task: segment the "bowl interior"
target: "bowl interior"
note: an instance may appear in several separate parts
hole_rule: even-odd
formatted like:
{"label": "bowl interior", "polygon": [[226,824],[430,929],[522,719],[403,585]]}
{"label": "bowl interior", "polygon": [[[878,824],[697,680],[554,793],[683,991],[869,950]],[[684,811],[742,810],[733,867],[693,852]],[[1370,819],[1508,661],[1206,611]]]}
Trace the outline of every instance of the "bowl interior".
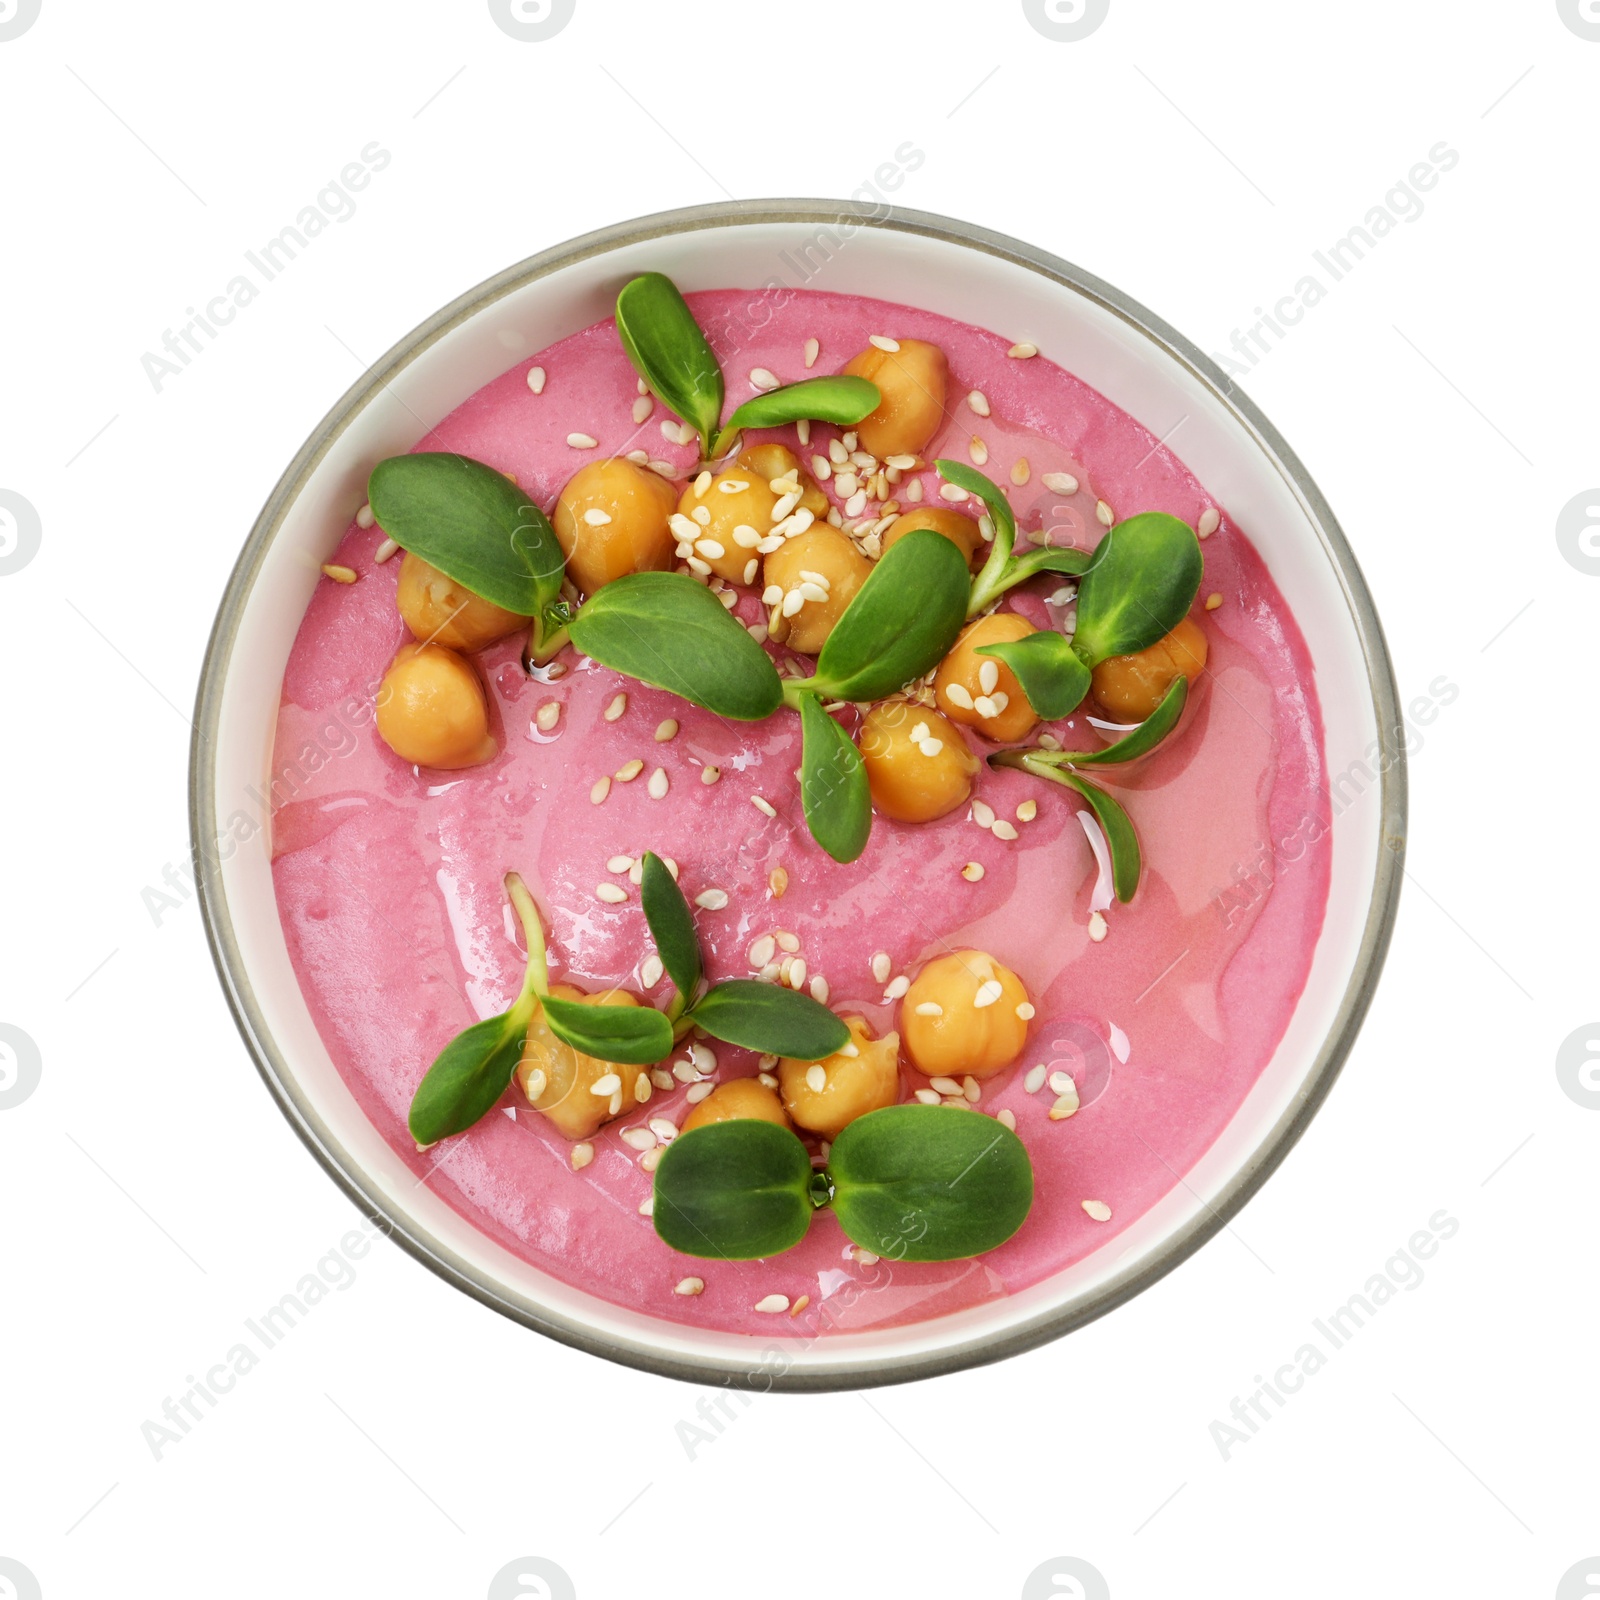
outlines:
{"label": "bowl interior", "polygon": [[[539,1329],[625,1361],[684,1376],[748,1377],[770,1343],[783,1350],[779,1386],[818,1387],[899,1379],[970,1363],[1039,1341],[1103,1311],[1169,1268],[1231,1214],[1289,1146],[1337,1071],[1381,961],[1398,869],[1403,767],[1374,776],[1369,751],[1395,723],[1389,666],[1359,573],[1315,488],[1267,424],[1190,345],[1114,291],[1064,263],[956,223],[905,212],[871,221],[836,203],[782,202],[679,212],[578,241],[523,264],[469,294],[407,339],[334,409],[280,483],[245,549],[218,622],[197,717],[195,823],[208,924],[231,1001],[263,1072],[291,1119],[346,1190],[393,1222],[397,1238],[459,1285]],[[1336,810],[1330,903],[1305,990],[1276,1053],[1242,1108],[1186,1181],[1094,1256],[1016,1296],[906,1329],[763,1341],[662,1323],[568,1288],[493,1243],[415,1179],[368,1122],[339,1076],[302,1000],[275,907],[268,831],[228,844],[238,813],[259,822],[286,659],[323,562],[342,535],[376,460],[410,449],[426,430],[513,362],[609,314],[618,286],[643,269],[663,270],[685,288],[819,288],[904,301],[997,331],[1020,331],[1160,437],[1184,417],[1181,457],[1255,543],[1303,630],[1316,669],[1331,773],[1365,770],[1373,792]]]}

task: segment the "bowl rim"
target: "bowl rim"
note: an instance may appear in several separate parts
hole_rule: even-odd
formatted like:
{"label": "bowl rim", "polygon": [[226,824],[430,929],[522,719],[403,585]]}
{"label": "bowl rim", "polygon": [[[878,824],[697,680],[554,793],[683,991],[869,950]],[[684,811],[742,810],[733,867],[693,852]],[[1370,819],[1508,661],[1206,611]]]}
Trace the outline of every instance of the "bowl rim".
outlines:
{"label": "bowl rim", "polygon": [[[1382,627],[1359,565],[1327,501],[1300,460],[1262,412],[1202,350],[1155,314],[1110,284],[1060,257],[997,232],[934,213],[849,201],[795,198],[721,202],[660,212],[592,231],[528,257],[470,289],[403,336],[344,393],[317,425],[267,496],[228,580],[203,658],[195,704],[189,766],[189,821],[197,895],[211,955],[231,1013],[255,1066],[287,1120],[338,1187],[412,1256],[481,1303],[549,1338],[635,1368],[684,1381],[803,1392],[873,1387],[951,1373],[1027,1351],[1093,1321],[1160,1280],[1231,1222],[1299,1140],[1339,1075],[1368,1010],[1392,936],[1402,884],[1406,838],[1407,776],[1399,695]],[[1218,1195],[1146,1260],[1114,1274],[1097,1289],[1002,1332],[980,1333],[923,1353],[884,1353],[777,1373],[742,1363],[705,1351],[690,1359],[605,1334],[584,1323],[516,1300],[412,1217],[393,1217],[367,1174],[345,1159],[273,1039],[258,1004],[235,936],[219,863],[200,847],[216,805],[215,740],[234,645],[257,575],[281,523],[318,464],[347,426],[409,362],[495,301],[543,276],[618,248],[681,233],[763,223],[849,225],[920,236],[984,253],[1034,272],[1086,298],[1132,327],[1213,394],[1285,479],[1311,520],[1341,582],[1368,676],[1381,750],[1377,863],[1356,959],[1330,1028],[1297,1095]]]}

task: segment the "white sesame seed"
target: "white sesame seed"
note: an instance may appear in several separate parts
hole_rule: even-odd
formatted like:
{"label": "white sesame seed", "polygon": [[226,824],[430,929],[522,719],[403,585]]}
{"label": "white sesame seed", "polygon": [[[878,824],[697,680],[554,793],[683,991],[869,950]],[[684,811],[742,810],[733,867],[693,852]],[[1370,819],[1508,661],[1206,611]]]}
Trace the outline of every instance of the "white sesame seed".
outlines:
{"label": "white sesame seed", "polygon": [[929,737],[920,741],[917,746],[921,754],[926,758],[931,759],[939,755],[943,748],[943,741],[933,737]]}
{"label": "white sesame seed", "polygon": [[1084,1211],[1090,1218],[1096,1221],[1103,1222],[1110,1220],[1112,1213],[1111,1208],[1105,1202],[1097,1200],[1086,1200],[1081,1203]]}
{"label": "white sesame seed", "polygon": [[355,570],[347,566],[329,563],[322,565],[321,572],[332,581],[345,585],[353,584],[357,581],[359,576]]}
{"label": "white sesame seed", "polygon": [[1025,1091],[1030,1094],[1036,1093],[1046,1081],[1047,1069],[1043,1064],[1039,1064],[1029,1069],[1025,1077],[1023,1086]]}
{"label": "white sesame seed", "polygon": [[1008,842],[1016,840],[1019,836],[1018,831],[1014,825],[1004,820],[998,820],[993,824],[992,831],[995,837]]}
{"label": "white sesame seed", "polygon": [[973,1000],[973,1008],[985,1008],[994,1004],[1000,999],[1003,992],[1003,986],[998,980],[990,979],[985,981],[978,987]]}
{"label": "white sesame seed", "polygon": [[797,591],[807,602],[826,603],[830,598],[828,590],[820,585],[806,580],[800,584]]}
{"label": "white sesame seed", "polygon": [[870,964],[870,970],[875,981],[879,983],[886,983],[892,970],[891,960],[887,952],[879,951],[872,956]]}
{"label": "white sesame seed", "polygon": [[1102,525],[1109,528],[1114,524],[1114,513],[1110,505],[1102,499],[1096,501],[1096,516]]}
{"label": "white sesame seed", "polygon": [[977,1104],[981,1098],[981,1087],[975,1079],[969,1075],[962,1078],[961,1091],[963,1096],[969,1104]]}
{"label": "white sesame seed", "polygon": [[649,1217],[653,1215],[655,1199],[653,1192],[641,1202],[637,1209],[641,1216]]}
{"label": "white sesame seed", "polygon": [[717,782],[721,775],[721,771],[719,767],[712,765],[706,765],[701,772],[701,781],[703,785],[709,786]]}
{"label": "white sesame seed", "polygon": [[777,813],[775,808],[764,797],[757,795],[751,797],[751,803],[767,817],[776,817]]}
{"label": "white sesame seed", "polygon": [[692,1084],[698,1079],[698,1073],[691,1058],[673,1064],[671,1071],[674,1078],[679,1082],[685,1084]]}
{"label": "white sesame seed", "polygon": [[573,1146],[569,1159],[573,1170],[581,1170],[592,1162],[595,1154],[593,1144],[586,1142],[581,1142]]}
{"label": "white sesame seed", "polygon": [[848,517],[855,517],[860,515],[864,509],[868,497],[865,489],[860,489],[850,496],[844,507],[844,514]]}
{"label": "white sesame seed", "polygon": [[1212,611],[1219,609],[1223,602],[1223,596],[1219,593],[1213,593],[1207,596],[1205,603],[1205,610]]}
{"label": "white sesame seed", "polygon": [[977,415],[986,417],[991,414],[991,409],[987,398],[982,391],[974,390],[967,395],[967,403],[970,409]]}
{"label": "white sesame seed", "polygon": [[1010,477],[1013,484],[1019,486],[1025,485],[1029,482],[1031,474],[1031,468],[1027,458],[1021,456],[1013,465],[1010,472]]}
{"label": "white sesame seed", "polygon": [[1059,1097],[1075,1092],[1075,1081],[1067,1071],[1058,1069],[1050,1074],[1048,1082],[1052,1092]]}
{"label": "white sesame seed", "polygon": [[1215,507],[1206,510],[1200,517],[1197,529],[1198,536],[1201,540],[1208,538],[1217,531],[1220,524],[1220,514]]}
{"label": "white sesame seed", "polygon": [[762,593],[762,603],[769,606],[782,603],[785,592],[779,584],[769,584]]}
{"label": "white sesame seed", "polygon": [[596,887],[596,897],[603,902],[609,904],[619,904],[625,902],[628,898],[627,891],[619,885],[608,883],[603,883]]}
{"label": "white sesame seed", "polygon": [[1008,357],[1015,359],[1030,359],[1038,355],[1038,347],[1030,342],[1024,341],[1013,345],[1008,351]]}
{"label": "white sesame seed", "polygon": [[713,1092],[715,1085],[709,1082],[700,1082],[690,1086],[686,1093],[686,1101],[691,1104],[697,1104],[705,1099]]}
{"label": "white sesame seed", "polygon": [[1079,486],[1078,478],[1070,474],[1061,472],[1052,472],[1044,475],[1042,480],[1046,487],[1055,492],[1070,496],[1077,493]]}
{"label": "white sesame seed", "polygon": [[827,1088],[827,1074],[824,1068],[819,1064],[814,1064],[807,1068],[806,1077],[806,1083],[809,1090],[813,1093],[821,1093]]}
{"label": "white sesame seed", "polygon": [[780,380],[769,370],[758,366],[749,373],[749,380],[752,386],[761,391],[769,391],[780,387]]}
{"label": "white sesame seed", "polygon": [[584,512],[584,522],[591,526],[604,526],[613,522],[610,514],[602,509],[596,508],[590,508]]}
{"label": "white sesame seed", "polygon": [[999,684],[999,665],[994,659],[984,659],[979,667],[979,681],[982,694],[991,695]]}
{"label": "white sesame seed", "polygon": [[524,1092],[530,1102],[536,1102],[545,1092],[547,1085],[547,1074],[541,1069],[534,1069],[529,1073],[524,1086]]}
{"label": "white sesame seed", "polygon": [[716,1071],[718,1062],[715,1052],[702,1042],[696,1041],[689,1046],[689,1054],[697,1072],[703,1077],[709,1076]]}
{"label": "white sesame seed", "polygon": [[939,492],[942,498],[952,502],[964,502],[968,497],[967,491],[956,484],[948,483],[942,485]]}
{"label": "white sesame seed", "polygon": [[782,898],[787,889],[789,880],[788,874],[785,868],[777,865],[769,874],[769,891],[774,899]]}
{"label": "white sesame seed", "polygon": [[630,1128],[622,1131],[620,1136],[623,1142],[631,1148],[641,1151],[653,1148],[657,1143],[656,1136],[647,1128]]}
{"label": "white sesame seed", "polygon": [[[702,528],[710,526],[711,514],[710,508],[702,505],[693,508],[689,517]],[[698,531],[695,536],[698,537]]]}
{"label": "white sesame seed", "polygon": [[1032,1003],[1027,1001],[1017,1004],[1015,1011],[1020,1020],[1031,1021],[1036,1015],[1036,1009]]}
{"label": "white sesame seed", "polygon": [[753,1309],[758,1312],[769,1313],[779,1313],[788,1311],[790,1307],[790,1300],[782,1294],[771,1294],[758,1301]]}
{"label": "white sesame seed", "polygon": [[1077,1113],[1080,1103],[1075,1085],[1055,1100],[1048,1111],[1048,1118],[1052,1121],[1066,1120]]}
{"label": "white sesame seed", "polygon": [[664,720],[657,726],[654,737],[657,742],[667,742],[674,738],[679,730],[679,724],[676,719],[669,718]]}
{"label": "white sesame seed", "polygon": [[599,1097],[605,1097],[618,1092],[622,1086],[620,1076],[615,1073],[609,1073],[591,1083],[590,1092]]}
{"label": "white sesame seed", "polygon": [[606,798],[609,792],[612,780],[608,777],[601,777],[592,787],[590,791],[590,798],[592,803],[597,805],[602,803]]}
{"label": "white sesame seed", "polygon": [[555,727],[559,719],[561,711],[561,703],[553,700],[545,702],[539,706],[535,715],[535,724],[541,731],[550,731]]}
{"label": "white sesame seed", "polygon": [[1038,809],[1036,800],[1028,799],[1017,806],[1015,814],[1018,820],[1024,823],[1030,822],[1036,818]]}
{"label": "white sesame seed", "polygon": [[396,541],[391,538],[385,538],[375,549],[373,559],[376,565],[385,563],[398,553],[400,548]]}
{"label": "white sesame seed", "polygon": [[657,800],[664,798],[668,792],[669,784],[668,776],[664,769],[658,767],[652,773],[647,784],[647,791],[650,798]]}
{"label": "white sesame seed", "polygon": [[598,440],[587,434],[579,432],[568,433],[566,442],[574,449],[592,449],[597,447]]}
{"label": "white sesame seed", "polygon": [[670,1071],[662,1067],[651,1068],[650,1076],[655,1088],[664,1091],[671,1091],[675,1086],[675,1082]]}
{"label": "white sesame seed", "polygon": [[669,1142],[676,1137],[679,1131],[677,1125],[669,1118],[657,1116],[649,1119],[648,1126],[660,1141],[664,1143]]}
{"label": "white sesame seed", "polygon": [[922,501],[924,496],[924,487],[922,481],[919,477],[911,481],[906,488],[905,497],[909,502],[918,503]]}
{"label": "white sesame seed", "polygon": [[763,536],[759,530],[748,524],[739,524],[734,528],[732,536],[734,544],[739,548],[748,550],[755,549],[760,543]]}
{"label": "white sesame seed", "polygon": [[869,336],[869,343],[880,350],[889,353],[898,353],[901,347],[898,341],[891,337],[877,334]]}
{"label": "white sesame seed", "polygon": [[643,860],[635,860],[628,871],[628,879],[636,886],[640,886],[642,882]]}
{"label": "white sesame seed", "polygon": [[776,945],[774,937],[769,934],[759,938],[752,943],[747,953],[748,962],[751,967],[758,969],[767,965],[774,957]]}
{"label": "white sesame seed", "polygon": [[631,782],[642,772],[644,765],[642,760],[635,758],[626,762],[614,774],[615,779],[620,782]]}
{"label": "white sesame seed", "polygon": [[972,435],[969,442],[969,455],[974,464],[981,466],[988,462],[988,449],[985,441],[979,435]]}
{"label": "white sesame seed", "polygon": [[901,999],[908,991],[910,986],[910,979],[904,974],[900,974],[891,980],[886,987],[884,994],[885,1004]]}
{"label": "white sesame seed", "polygon": [[701,892],[695,899],[695,904],[705,910],[716,911],[725,909],[729,902],[729,896],[726,891],[718,888],[711,888]]}
{"label": "white sesame seed", "polygon": [[641,424],[648,420],[652,414],[654,407],[654,402],[652,397],[648,395],[637,397],[632,408],[632,419],[635,424]]}
{"label": "white sesame seed", "polygon": [[369,503],[364,503],[355,514],[355,520],[358,527],[364,530],[372,528],[375,524],[375,515]]}
{"label": "white sesame seed", "polygon": [[1094,911],[1089,918],[1088,929],[1091,940],[1097,943],[1104,940],[1108,931],[1108,926],[1104,915],[1099,911]]}
{"label": "white sesame seed", "polygon": [[919,1003],[914,1009],[916,1015],[928,1017],[940,1016],[944,1014],[942,1006],[936,1002],[927,1001]]}
{"label": "white sesame seed", "polygon": [[676,468],[669,462],[659,459],[649,458],[645,463],[651,471],[666,479],[675,481],[677,476]]}
{"label": "white sesame seed", "polygon": [[643,961],[640,970],[640,980],[643,987],[650,989],[660,983],[664,974],[664,967],[659,955],[652,954]]}
{"label": "white sesame seed", "polygon": [[937,1105],[941,1103],[941,1098],[938,1093],[930,1089],[917,1089],[915,1093],[915,1099],[920,1103],[927,1105]]}
{"label": "white sesame seed", "polygon": [[532,393],[536,395],[543,394],[546,382],[546,370],[540,366],[529,367],[526,377],[527,384]]}
{"label": "white sesame seed", "polygon": [[944,690],[946,700],[951,704],[959,708],[970,710],[975,709],[975,701],[970,692],[962,685],[958,683],[950,683]]}
{"label": "white sesame seed", "polygon": [[999,715],[999,708],[994,697],[984,695],[980,695],[973,700],[973,708],[982,719],[989,720]]}
{"label": "white sesame seed", "polygon": [[978,882],[984,877],[984,867],[978,862],[968,862],[960,870],[960,874],[967,882]]}
{"label": "white sesame seed", "polygon": [[675,1287],[674,1293],[681,1296],[689,1297],[696,1296],[702,1293],[705,1287],[704,1282],[701,1278],[694,1276],[684,1277]]}
{"label": "white sesame seed", "polygon": [[678,425],[669,418],[662,420],[659,426],[663,437],[670,443],[680,443]]}
{"label": "white sesame seed", "polygon": [[1016,1128],[1016,1116],[1009,1108],[1003,1108],[996,1113],[996,1120],[1010,1131],[1015,1132]]}
{"label": "white sesame seed", "polygon": [[930,1079],[929,1087],[942,1096],[953,1096],[960,1095],[962,1091],[960,1083],[951,1077],[945,1076],[938,1076]]}
{"label": "white sesame seed", "polygon": [[712,569],[704,559],[690,555],[686,561],[686,565],[695,573],[703,577],[709,575]]}
{"label": "white sesame seed", "polygon": [[629,451],[625,459],[642,466],[649,466],[648,452],[641,450]]}
{"label": "white sesame seed", "polygon": [[796,956],[789,964],[787,978],[790,987],[797,991],[805,987],[807,975],[807,964],[804,958]]}
{"label": "white sesame seed", "polygon": [[750,481],[742,479],[726,479],[719,484],[719,491],[725,494],[733,494],[745,492],[750,488]]}
{"label": "white sesame seed", "polygon": [[608,859],[607,870],[616,873],[627,873],[635,863],[633,857],[622,854],[617,854]]}

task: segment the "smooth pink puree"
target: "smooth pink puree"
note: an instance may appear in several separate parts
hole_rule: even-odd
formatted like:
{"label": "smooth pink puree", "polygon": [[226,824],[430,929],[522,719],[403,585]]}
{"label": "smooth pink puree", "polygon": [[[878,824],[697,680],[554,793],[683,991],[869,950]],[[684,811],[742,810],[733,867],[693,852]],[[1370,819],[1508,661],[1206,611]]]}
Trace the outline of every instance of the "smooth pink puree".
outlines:
{"label": "smooth pink puree", "polygon": [[[922,827],[877,820],[865,855],[839,866],[809,840],[796,791],[800,723],[786,711],[758,725],[733,725],[566,652],[562,677],[530,682],[512,638],[480,656],[502,751],[492,763],[457,773],[419,772],[392,755],[371,726],[371,695],[406,632],[394,605],[399,563],[373,564],[383,532],[350,526],[334,559],[360,572],[356,585],[321,584],[309,607],[286,670],[275,758],[275,882],[288,948],[321,1037],[363,1111],[436,1193],[521,1259],[605,1300],[681,1322],[753,1334],[895,1325],[949,1312],[1031,1285],[1100,1248],[1177,1184],[1224,1128],[1270,1057],[1302,988],[1323,916],[1330,865],[1325,837],[1269,882],[1256,874],[1268,841],[1310,837],[1326,811],[1322,727],[1310,660],[1296,624],[1247,537],[1225,518],[1204,549],[1210,658],[1182,730],[1142,765],[1104,775],[1140,830],[1146,873],[1133,904],[1112,906],[1103,943],[1087,936],[1094,863],[1069,793],[1014,772],[985,769],[974,792],[1006,819],[1031,798],[1039,815],[1005,843],[959,812]],[[1021,975],[1038,1010],[1023,1059],[983,1086],[982,1112],[1011,1108],[1036,1170],[1034,1210],[1014,1239],[973,1263],[861,1266],[831,1214],[820,1212],[801,1246],[768,1262],[706,1263],[672,1253],[639,1210],[652,1181],[619,1133],[651,1116],[685,1117],[682,1087],[600,1130],[593,1164],[573,1173],[569,1145],[513,1091],[470,1132],[418,1154],[405,1126],[411,1094],[436,1054],[457,1031],[511,1003],[524,963],[501,881],[509,868],[524,874],[548,920],[552,974],[588,988],[639,987],[639,966],[650,951],[636,889],[622,906],[596,900],[610,857],[649,849],[677,860],[688,896],[715,885],[731,895],[725,911],[697,913],[711,977],[748,976],[747,947],[767,931],[793,930],[836,1010],[862,1012],[880,1033],[898,1024],[869,965],[884,950],[896,975],[949,948],[982,947]],[[1004,485],[1019,455],[1031,464],[1030,484],[1009,490],[1023,529],[1050,523],[1093,545],[1097,496],[1123,516],[1160,509],[1196,525],[1213,502],[1176,457],[1105,398],[1046,359],[1009,359],[1011,339],[883,301],[801,292],[779,310],[735,290],[689,297],[724,364],[731,408],[748,396],[751,369],[802,379],[806,339],[822,341],[815,373],[836,371],[876,333],[933,340],[951,359],[948,424],[927,455],[966,458],[973,433],[988,443],[987,475]],[[416,447],[461,451],[511,473],[545,508],[584,462],[641,448],[688,473],[697,451],[663,440],[663,410],[635,426],[636,378],[608,319],[523,362],[467,400]],[[1048,1121],[1052,1092],[1024,1093],[1023,1076],[1037,1062],[1074,1075],[1084,1107],[1069,1120]],[[669,774],[669,795],[653,801],[642,777],[591,804],[590,786],[634,757]],[[1049,577],[1011,598],[1032,621],[1048,625]],[[811,1299],[797,1323],[752,1308],[771,1293]],[[723,1079],[756,1070],[751,1054],[716,1044]],[[1095,744],[1080,715],[1052,728],[1069,747]],[[1047,472],[1073,472],[1082,488],[1070,499],[1042,487]],[[554,731],[538,731],[533,714],[551,698],[562,706]],[[790,874],[787,895],[774,902],[767,877],[780,864]],[[739,602],[742,621],[760,621],[759,584]],[[686,1299],[673,1288],[687,1274],[704,1278],[704,1294]],[[803,462],[838,431],[818,423]],[[629,707],[615,723],[602,713],[621,689]],[[978,388],[993,414],[976,416],[963,398]],[[1091,1221],[1082,1201],[1109,1204],[1110,1222]],[[525,382],[535,363],[549,375],[539,396]],[[682,726],[670,743],[653,738],[667,716]],[[573,431],[600,441],[594,452],[568,446]],[[959,875],[969,860],[986,868],[976,884]],[[758,793],[779,810],[768,820],[750,801]],[[927,470],[923,493],[937,504],[939,479]]]}

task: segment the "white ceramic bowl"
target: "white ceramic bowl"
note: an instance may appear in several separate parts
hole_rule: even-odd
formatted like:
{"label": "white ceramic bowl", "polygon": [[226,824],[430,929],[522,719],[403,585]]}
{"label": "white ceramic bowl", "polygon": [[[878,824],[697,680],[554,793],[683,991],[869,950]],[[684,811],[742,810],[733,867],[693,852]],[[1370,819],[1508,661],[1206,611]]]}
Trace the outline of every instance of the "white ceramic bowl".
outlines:
{"label": "white ceramic bowl", "polygon": [[[335,1181],[421,1261],[486,1304],[546,1334],[615,1360],[679,1377],[776,1388],[827,1389],[905,1380],[995,1359],[1059,1335],[1110,1309],[1174,1267],[1235,1214],[1293,1144],[1335,1079],[1368,1004],[1388,940],[1398,894],[1404,842],[1405,776],[1396,692],[1379,624],[1357,565],[1324,499],[1278,433],[1199,350],[1143,308],[1077,268],[1013,240],[937,216],[819,201],[773,201],[683,209],[591,234],[525,261],[460,298],[399,343],[331,410],[284,474],[251,531],[222,603],[200,682],[192,763],[192,824],[202,905],[219,973],[247,1045],[283,1111]],[[663,270],[685,288],[812,287],[902,301],[985,327],[1004,306],[1006,328],[1027,328],[1043,349],[1158,435],[1184,415],[1182,459],[1253,539],[1304,632],[1316,668],[1331,774],[1367,772],[1368,790],[1334,820],[1331,900],[1303,995],[1273,1059],[1233,1120],[1182,1185],[1097,1253],[1024,1292],[956,1314],[889,1331],[759,1340],[663,1322],[596,1299],[547,1276],[488,1239],[415,1179],[360,1111],[317,1035],[292,969],[276,908],[266,832],[222,859],[210,844],[266,785],[284,664],[318,576],[379,458],[409,450],[426,430],[515,361],[609,314],[621,283],[641,269]]]}

